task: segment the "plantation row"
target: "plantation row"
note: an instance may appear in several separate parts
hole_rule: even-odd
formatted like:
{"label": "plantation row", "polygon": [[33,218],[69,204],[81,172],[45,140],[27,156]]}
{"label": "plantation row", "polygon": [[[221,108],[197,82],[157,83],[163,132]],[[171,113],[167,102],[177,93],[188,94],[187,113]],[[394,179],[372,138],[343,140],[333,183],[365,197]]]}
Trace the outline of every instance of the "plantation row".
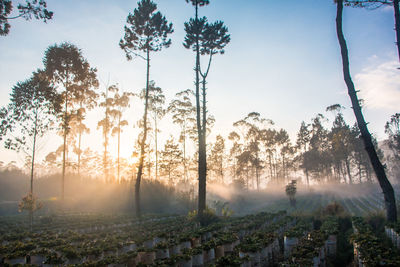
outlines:
{"label": "plantation row", "polygon": [[286,266],[297,265],[326,266],[327,256],[334,256],[336,252],[337,221],[333,218],[326,219],[319,230],[313,230],[312,219],[301,219],[289,216],[285,212],[263,213],[241,217],[229,218],[211,223],[208,227],[203,227],[183,216],[148,216],[139,220],[126,216],[60,216],[48,223],[45,219],[35,224],[32,232],[27,231],[27,227],[16,219],[3,219],[0,229],[1,236],[0,259],[5,266],[28,263],[39,266],[57,266],[64,265],[91,266],[206,266],[212,265],[221,266],[271,266],[280,263]]}

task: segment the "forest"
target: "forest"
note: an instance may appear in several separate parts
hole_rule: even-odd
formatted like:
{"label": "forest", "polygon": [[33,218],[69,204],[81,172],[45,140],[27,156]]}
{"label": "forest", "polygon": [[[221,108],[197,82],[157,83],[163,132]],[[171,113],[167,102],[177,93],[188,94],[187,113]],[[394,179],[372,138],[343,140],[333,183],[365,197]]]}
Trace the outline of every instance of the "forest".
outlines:
{"label": "forest", "polygon": [[[337,0],[315,4],[330,27],[328,40],[303,40],[300,35],[309,36],[327,30],[314,22],[299,34],[303,21],[296,26],[292,36],[298,39],[287,52],[287,39],[273,39],[292,27],[280,21],[273,25],[265,24],[258,28],[259,41],[248,39],[256,28],[246,29],[229,11],[239,12],[239,7],[207,0],[171,1],[170,11],[163,1],[143,0],[128,5],[119,1],[106,7],[102,0],[96,8],[76,3],[80,10],[87,8],[87,18],[69,12],[70,5],[49,0],[0,0],[0,42],[2,46],[0,76],[1,97],[0,120],[0,266],[341,266],[400,266],[400,225],[397,221],[400,177],[400,115],[399,111],[400,11],[398,0]],[[291,4],[266,4],[242,3],[244,20],[264,18],[261,8],[270,8],[274,19],[290,16],[277,10]],[[99,11],[113,7],[116,14],[126,14],[118,21],[119,35],[107,36],[109,26],[115,23],[112,10],[104,13],[110,21],[101,21]],[[35,36],[30,47],[17,52],[25,34],[38,30],[46,42]],[[381,49],[364,61],[357,58],[367,45]],[[352,32],[351,17],[365,19],[369,24]],[[374,38],[375,28],[386,27],[391,37]],[[266,49],[254,54],[250,46],[266,40]],[[87,26],[87,20],[98,27],[95,32],[79,32]],[[316,14],[317,10],[297,4],[305,14]],[[69,21],[72,28],[61,38],[57,37]],[[267,74],[255,75],[263,65],[269,65]],[[326,45],[323,59],[312,56]],[[109,47],[110,39],[119,36],[111,42],[119,54],[118,59]],[[321,62],[321,66],[312,66],[315,73],[306,73],[312,62]],[[380,57],[389,57],[388,63],[372,63]],[[284,62],[285,54],[303,59]],[[20,53],[23,59],[14,61],[10,58]],[[281,57],[273,64],[274,53]],[[292,74],[290,64],[298,66]],[[264,53],[272,62],[263,61]],[[313,41],[308,50],[301,50]],[[334,76],[322,76],[332,71]]]}

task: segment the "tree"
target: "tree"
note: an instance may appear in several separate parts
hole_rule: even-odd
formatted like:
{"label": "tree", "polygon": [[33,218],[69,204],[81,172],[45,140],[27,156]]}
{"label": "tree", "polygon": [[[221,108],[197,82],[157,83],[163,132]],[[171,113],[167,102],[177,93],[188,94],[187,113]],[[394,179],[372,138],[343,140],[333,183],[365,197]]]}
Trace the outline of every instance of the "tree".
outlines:
{"label": "tree", "polygon": [[180,149],[179,150],[179,146],[171,136],[167,141],[166,143],[163,151],[161,151],[160,170],[161,174],[168,177],[168,184],[171,186],[175,185],[174,184],[173,177],[175,177],[179,176],[178,168],[182,160],[182,153]]}
{"label": "tree", "polygon": [[[225,45],[230,42],[230,36],[225,33],[227,33],[227,29],[222,22],[217,22],[214,24],[208,24],[205,17],[199,19],[198,12],[199,6],[204,6],[209,4],[209,0],[190,0],[191,4],[195,7],[195,18],[185,23],[186,36],[184,42],[184,47],[188,49],[192,49],[196,52],[195,75],[195,81],[196,111],[196,115],[198,138],[198,172],[199,186],[198,209],[198,215],[201,221],[203,214],[203,212],[206,208],[206,185],[207,167],[206,144],[207,113],[206,104],[206,94],[205,90],[206,80],[211,63],[212,55],[219,53],[223,53]],[[210,55],[209,63],[206,72],[201,72],[200,55]],[[202,108],[200,102],[200,74],[203,79],[203,90],[202,94],[203,98]],[[189,0],[185,1],[189,3]]]}
{"label": "tree", "polygon": [[98,128],[101,127],[102,129],[104,141],[103,145],[104,147],[103,160],[103,164],[104,178],[106,182],[109,182],[109,169],[108,165],[109,161],[108,155],[108,151],[109,135],[111,131],[114,126],[114,122],[111,117],[111,109],[113,105],[113,97],[109,97],[109,92],[115,92],[119,89],[114,85],[108,86],[107,84],[105,93],[102,93],[103,98],[103,102],[100,103],[100,107],[104,107],[105,109],[104,118],[98,122]]}
{"label": "tree", "polygon": [[92,94],[92,88],[98,88],[98,81],[96,75],[96,69],[91,67],[87,60],[83,56],[81,50],[74,45],[66,42],[59,45],[56,44],[50,47],[46,50],[43,62],[45,67],[45,72],[47,77],[52,85],[63,89],[61,95],[63,100],[62,123],[63,146],[62,173],[62,180],[61,199],[64,200],[64,186],[66,166],[67,134],[68,136],[70,129],[70,122],[76,112],[76,107],[81,99]]}
{"label": "tree", "polygon": [[297,139],[296,143],[297,149],[298,150],[300,154],[300,159],[299,157],[300,162],[300,166],[303,170],[306,176],[307,187],[308,186],[309,188],[309,169],[307,165],[305,163],[305,154],[308,150],[311,137],[310,138],[309,124],[307,124],[303,121],[301,124],[299,131],[297,135]]}
{"label": "tree", "polygon": [[46,1],[42,0],[27,0],[25,4],[18,4],[17,8],[19,14],[15,16],[9,16],[13,10],[13,4],[11,0],[0,0],[0,36],[6,36],[9,32],[11,26],[8,21],[19,18],[23,18],[26,20],[31,20],[33,16],[36,20],[42,20],[45,22],[53,17],[53,12],[47,10],[47,5]]}
{"label": "tree", "polygon": [[110,114],[116,122],[115,126],[112,130],[112,135],[118,134],[117,135],[117,178],[119,182],[120,180],[120,138],[122,130],[122,127],[127,126],[129,121],[122,119],[123,111],[128,107],[129,107],[130,98],[135,95],[133,93],[125,92],[121,94],[119,94],[119,88],[115,85],[114,91],[113,104],[113,108],[110,112]]}
{"label": "tree", "polygon": [[371,9],[375,9],[385,5],[393,5],[394,10],[395,26],[396,37],[396,41],[398,52],[399,62],[400,60],[400,13],[399,0],[345,0],[345,4],[348,6],[357,7],[361,7]]}
{"label": "tree", "polygon": [[297,185],[296,187],[297,182],[296,180],[292,180],[289,184],[287,184],[285,189],[286,193],[289,198],[290,202],[290,204],[292,207],[296,207],[296,202],[295,195],[297,191]]}
{"label": "tree", "polygon": [[216,141],[212,147],[209,159],[210,163],[210,167],[209,169],[214,172],[214,173],[218,179],[217,179],[222,185],[224,182],[224,178],[225,156],[225,142],[224,138],[220,135],[216,135]]}
{"label": "tree", "polygon": [[390,121],[386,122],[385,129],[385,133],[388,135],[389,139],[389,147],[394,153],[396,160],[400,160],[400,113],[395,113],[397,114],[392,115],[390,119]]}
{"label": "tree", "polygon": [[350,74],[348,52],[347,46],[342,27],[343,5],[343,0],[336,0],[337,4],[337,11],[336,24],[337,34],[341,50],[344,78],[352,104],[353,109],[361,135],[363,139],[365,147],[384,195],[386,210],[387,220],[393,222],[397,222],[397,217],[396,202],[393,188],[386,175],[384,167],[378,157],[377,153],[373,144],[371,135],[367,127],[367,125],[363,116],[361,108],[355,88],[355,87]]}
{"label": "tree", "polygon": [[[161,51],[163,47],[169,48],[171,41],[167,36],[173,32],[172,23],[168,24],[166,18],[159,12],[155,12],[157,8],[156,4],[150,0],[141,0],[138,4],[138,8],[134,9],[133,15],[130,13],[127,18],[127,22],[128,26],[124,26],[125,32],[124,38],[119,41],[120,48],[124,50],[128,60],[131,60],[133,56],[146,60],[147,65],[146,84],[145,105],[143,119],[143,127],[144,127],[142,139],[140,143],[140,152],[139,163],[135,187],[135,195],[136,215],[141,216],[140,203],[140,186],[143,168],[143,164],[145,155],[145,145],[147,134],[147,119],[149,96],[150,76],[149,78],[150,64],[150,53],[153,52]],[[141,55],[143,52],[145,56]]]}
{"label": "tree", "polygon": [[[161,88],[155,86],[155,82],[151,80],[149,87],[149,101],[148,106],[149,104],[148,110],[152,113],[152,117],[154,122],[154,128],[155,150],[155,171],[156,177],[155,175],[156,181],[158,178],[158,131],[159,133],[158,125],[158,121],[162,119],[165,115],[166,114],[166,110],[163,106],[165,103],[165,97]],[[143,100],[145,97],[145,89],[143,89],[141,94],[140,96]]]}
{"label": "tree", "polygon": [[[21,150],[30,155],[30,162],[31,166],[30,175],[30,189],[29,194],[25,199],[33,201],[34,196],[33,191],[33,182],[35,167],[35,159],[37,147],[37,139],[41,137],[52,128],[56,119],[56,115],[61,109],[61,99],[55,88],[47,81],[42,71],[33,72],[33,75],[31,78],[23,82],[18,82],[12,89],[10,103],[7,108],[1,114],[2,122],[0,128],[1,137],[7,134],[12,135],[5,142],[5,148],[19,151]],[[32,225],[34,205],[27,205],[30,215],[30,221]]]}
{"label": "tree", "polygon": [[[338,175],[338,179],[340,182],[340,173],[343,173],[343,177],[346,182],[346,172],[348,176],[348,181],[351,185],[353,182],[351,171],[351,155],[354,150],[354,142],[352,133],[350,127],[344,120],[343,115],[341,111],[343,108],[341,105],[337,104],[329,106],[329,107],[325,110],[334,112],[336,114],[334,122],[330,132],[328,135],[330,140],[331,145],[331,149],[330,149],[334,163],[336,166],[336,170]],[[344,166],[345,170],[342,170]]]}
{"label": "tree", "polygon": [[168,112],[172,113],[172,117],[173,123],[180,125],[181,131],[179,140],[182,144],[183,148],[183,161],[184,179],[186,183],[188,179],[188,170],[187,163],[186,146],[187,136],[190,128],[193,128],[195,121],[195,116],[194,118],[195,111],[195,107],[194,107],[190,98],[194,93],[189,89],[183,91],[176,94],[176,99],[172,100],[168,108]]}

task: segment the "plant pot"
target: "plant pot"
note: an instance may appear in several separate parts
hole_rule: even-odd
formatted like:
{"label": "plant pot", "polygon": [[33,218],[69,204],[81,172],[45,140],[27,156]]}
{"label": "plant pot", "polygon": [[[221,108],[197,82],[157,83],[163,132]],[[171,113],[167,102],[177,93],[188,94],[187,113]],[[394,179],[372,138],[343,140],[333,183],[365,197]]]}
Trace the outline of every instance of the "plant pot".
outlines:
{"label": "plant pot", "polygon": [[199,237],[195,237],[197,238],[193,238],[191,241],[191,247],[195,247],[200,245],[201,243],[201,238]]}
{"label": "plant pot", "polygon": [[180,246],[178,245],[172,245],[174,246],[170,246],[169,249],[169,254],[170,256],[177,255],[181,254]]}
{"label": "plant pot", "polygon": [[165,249],[157,249],[156,254],[156,259],[163,259],[168,258],[170,257],[169,250],[168,248],[163,248]]}
{"label": "plant pot", "polygon": [[211,248],[211,249],[204,251],[203,250],[203,255],[204,263],[207,263],[214,260],[215,258],[215,252],[214,248]]}
{"label": "plant pot", "polygon": [[326,251],[327,255],[330,256],[334,256],[336,255],[337,247],[337,237],[334,235],[330,235],[326,241],[325,243]]}
{"label": "plant pot", "polygon": [[249,261],[251,262],[251,266],[259,266],[260,264],[260,252],[256,251],[258,252],[248,252],[247,254],[249,257]]}
{"label": "plant pot", "polygon": [[183,241],[185,242],[181,242],[180,245],[180,249],[182,250],[186,248],[189,249],[191,248],[191,242],[189,241]]}
{"label": "plant pot", "polygon": [[178,267],[190,267],[194,266],[192,264],[192,259],[187,260],[183,260],[183,259],[178,262]]}
{"label": "plant pot", "polygon": [[81,259],[77,258],[73,258],[71,259],[67,259],[66,264],[69,265],[76,265],[81,263]]}
{"label": "plant pot", "polygon": [[203,255],[201,252],[200,254],[194,255],[192,257],[192,266],[202,266],[204,264],[204,260]]}
{"label": "plant pot", "polygon": [[298,238],[296,237],[286,237],[285,235],[284,240],[284,258],[287,259],[288,259],[291,254],[291,253],[293,249],[298,243]]}
{"label": "plant pot", "polygon": [[220,245],[221,246],[217,246],[215,249],[215,258],[217,259],[223,257],[225,255],[224,250],[224,246]]}
{"label": "plant pot", "polygon": [[150,249],[154,247],[155,245],[154,239],[150,239],[152,240],[148,240],[143,243],[143,244],[145,248],[149,248]]}
{"label": "plant pot", "polygon": [[123,253],[127,253],[127,252],[136,250],[137,247],[136,244],[129,244],[131,245],[127,245],[122,247],[122,251]]}
{"label": "plant pot", "polygon": [[224,253],[229,253],[233,252],[234,247],[234,243],[230,243],[222,245],[224,246]]}
{"label": "plant pot", "polygon": [[30,258],[30,264],[35,265],[37,265],[41,266],[45,260],[46,258],[46,256],[42,255],[31,255]]}
{"label": "plant pot", "polygon": [[24,257],[17,257],[15,258],[5,259],[4,262],[10,264],[10,265],[19,264],[26,264],[26,258]]}

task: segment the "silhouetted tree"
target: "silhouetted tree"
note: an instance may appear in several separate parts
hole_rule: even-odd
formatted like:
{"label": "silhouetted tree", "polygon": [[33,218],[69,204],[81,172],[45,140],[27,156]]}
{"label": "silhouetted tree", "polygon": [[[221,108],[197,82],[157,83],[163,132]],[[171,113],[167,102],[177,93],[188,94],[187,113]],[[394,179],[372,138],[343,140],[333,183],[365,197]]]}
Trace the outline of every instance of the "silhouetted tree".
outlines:
{"label": "silhouetted tree", "polygon": [[67,136],[70,129],[70,122],[76,111],[74,110],[79,103],[80,100],[86,96],[92,94],[92,88],[98,88],[98,81],[96,75],[96,69],[92,68],[83,56],[81,50],[74,45],[69,43],[61,43],[63,44],[50,46],[45,52],[45,56],[43,61],[45,66],[45,72],[49,80],[53,85],[63,89],[62,94],[63,104],[64,108],[62,116],[63,147],[62,172],[62,183],[61,198],[64,199],[64,185],[66,165]]}
{"label": "silhouetted tree", "polygon": [[186,183],[188,179],[187,155],[186,150],[187,146],[186,145],[187,138],[190,128],[194,128],[195,118],[195,112],[196,110],[192,103],[190,97],[194,93],[189,89],[185,90],[176,94],[176,98],[169,105],[168,110],[172,115],[173,123],[180,125],[181,131],[179,140],[182,144],[183,148],[183,161],[184,179]]}
{"label": "silhouetted tree", "polygon": [[116,85],[114,88],[114,96],[112,102],[112,108],[110,112],[111,117],[115,120],[114,128],[112,130],[112,135],[117,134],[117,180],[120,181],[120,138],[123,127],[128,125],[128,121],[123,119],[122,120],[123,112],[129,106],[130,98],[135,94],[127,92],[119,93],[119,89]]}
{"label": "silhouetted tree", "polygon": [[[186,36],[184,42],[185,48],[194,50],[196,54],[195,73],[196,76],[195,81],[196,91],[195,89],[196,103],[196,114],[198,138],[198,172],[199,178],[198,215],[201,221],[206,205],[206,181],[207,171],[206,138],[207,119],[206,98],[206,94],[205,90],[206,80],[211,62],[212,56],[217,53],[223,53],[225,45],[230,42],[230,38],[227,34],[227,29],[222,22],[217,22],[214,24],[208,24],[205,17],[199,19],[198,12],[199,6],[204,6],[209,4],[209,0],[190,0],[191,4],[195,7],[195,19],[191,18],[185,25]],[[210,55],[209,63],[206,72],[201,72],[200,55]],[[203,79],[203,90],[202,94],[203,98],[202,108],[200,102],[200,74]]]}
{"label": "silhouetted tree", "polygon": [[112,93],[116,92],[119,89],[114,85],[109,86],[107,85],[104,93],[102,93],[103,101],[99,105],[105,109],[104,118],[98,122],[98,128],[101,126],[104,140],[103,147],[104,145],[103,160],[103,167],[104,177],[105,181],[109,182],[109,164],[110,158],[109,160],[108,153],[109,135],[111,131],[114,126],[114,122],[111,115],[112,113],[113,102],[114,98],[108,94],[111,92]]}
{"label": "silhouetted tree", "polygon": [[337,4],[337,11],[336,24],[337,34],[341,50],[344,78],[352,104],[353,109],[361,135],[363,139],[365,146],[379,183],[382,189],[384,196],[387,216],[387,220],[393,222],[397,222],[397,217],[396,202],[393,188],[386,176],[385,170],[379,159],[372,140],[371,135],[368,129],[365,121],[362,112],[353,81],[350,74],[348,52],[346,41],[344,37],[342,26],[343,6],[343,0],[335,0]]}
{"label": "silhouetted tree", "polygon": [[308,128],[310,125],[305,123],[304,120],[301,124],[299,131],[297,135],[296,146],[297,144],[297,149],[300,153],[299,158],[300,162],[300,166],[303,170],[306,176],[307,187],[308,186],[309,188],[309,169],[307,165],[305,163],[305,159],[304,154],[308,151],[309,147],[309,143],[311,138],[310,136],[310,132]]}
{"label": "silhouetted tree", "polygon": [[162,175],[167,176],[169,185],[172,186],[174,185],[174,177],[176,178],[180,176],[180,174],[178,170],[180,164],[182,160],[182,152],[179,148],[179,146],[175,141],[173,137],[170,137],[165,144],[164,148],[161,152],[160,167],[160,171]]}
{"label": "silhouetted tree", "polygon": [[223,184],[224,183],[225,157],[225,140],[221,135],[217,135],[215,143],[212,145],[211,152],[209,158],[210,165],[209,169],[214,172],[214,173],[218,179],[216,180],[219,182]]}
{"label": "silhouetted tree", "polygon": [[8,21],[19,18],[23,18],[26,20],[31,20],[33,16],[35,19],[42,20],[45,22],[53,17],[53,12],[47,10],[47,5],[46,1],[42,0],[27,0],[25,4],[18,4],[17,8],[19,14],[14,16],[10,16],[14,8],[13,4],[11,0],[0,0],[0,36],[4,36],[8,34],[11,26]]}
{"label": "silhouetted tree", "polygon": [[[154,125],[155,155],[155,179],[158,180],[158,132],[160,132],[158,125],[158,121],[164,117],[166,113],[166,109],[163,107],[165,103],[165,97],[161,88],[155,86],[155,82],[151,80],[149,87],[149,101],[148,105],[149,105],[148,109],[152,114]],[[145,97],[145,89],[143,89],[140,96],[143,100]]]}
{"label": "silhouetted tree", "polygon": [[35,160],[37,145],[37,139],[41,137],[54,126],[57,114],[61,109],[61,99],[55,88],[49,83],[42,71],[33,72],[33,75],[31,78],[23,82],[18,82],[12,89],[10,103],[7,108],[1,115],[2,122],[0,128],[0,139],[8,133],[13,136],[9,138],[5,141],[5,148],[17,151],[23,150],[26,154],[31,153],[30,160],[31,165],[30,176],[30,194],[25,198],[26,202],[24,208],[29,211],[31,225],[32,225],[33,213],[35,204],[31,203],[34,199],[33,188],[33,182],[35,166]]}
{"label": "silhouetted tree", "polygon": [[[140,143],[141,148],[136,182],[135,187],[135,195],[136,215],[141,216],[140,201],[140,187],[145,151],[144,152],[147,133],[147,119],[149,95],[149,85],[150,81],[149,77],[150,63],[150,53],[159,51],[164,47],[169,47],[171,43],[171,39],[167,36],[173,32],[172,23],[168,24],[166,18],[159,12],[155,12],[157,8],[156,4],[150,0],[141,0],[138,4],[138,8],[134,9],[133,15],[130,13],[127,18],[127,22],[128,26],[125,26],[125,34],[123,39],[121,39],[119,45],[125,52],[128,60],[132,60],[132,56],[138,56],[145,60],[147,64],[146,85],[145,106],[143,118],[143,123],[144,129],[142,139]],[[142,52],[145,56],[141,55]]]}

